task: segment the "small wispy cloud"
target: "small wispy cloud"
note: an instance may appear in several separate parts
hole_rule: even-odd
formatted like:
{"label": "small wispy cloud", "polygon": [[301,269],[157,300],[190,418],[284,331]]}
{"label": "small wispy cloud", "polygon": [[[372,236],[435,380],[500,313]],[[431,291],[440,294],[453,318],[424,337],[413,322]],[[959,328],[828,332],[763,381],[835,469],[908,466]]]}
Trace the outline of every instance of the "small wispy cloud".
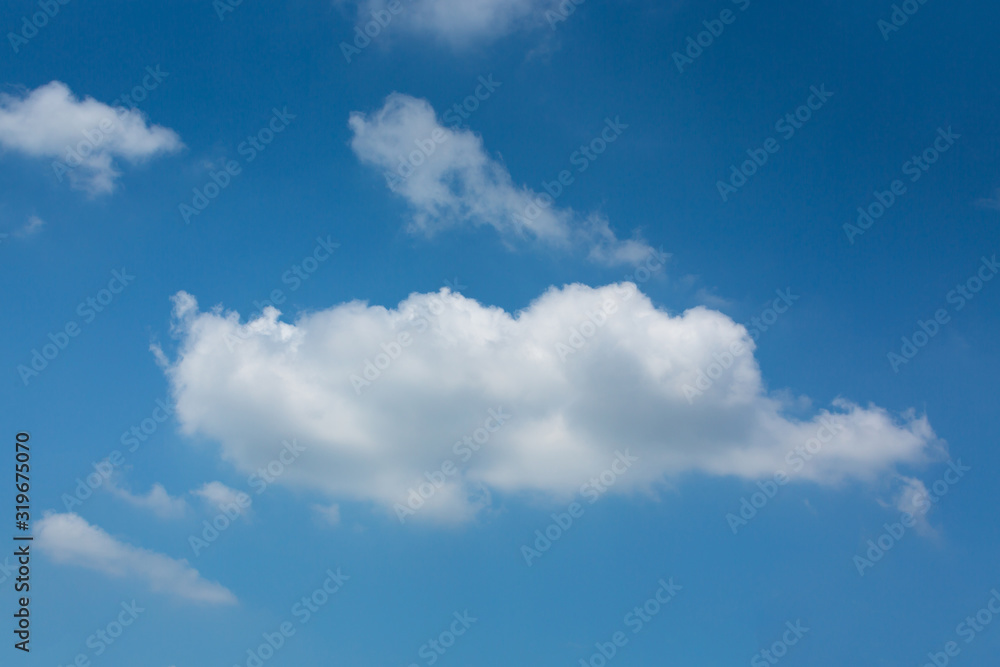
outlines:
{"label": "small wispy cloud", "polygon": [[[559,0],[409,0],[405,3],[406,11],[401,13],[398,20],[403,28],[417,34],[430,36],[458,48],[462,48],[495,40],[516,31],[541,27],[550,28],[553,24],[546,17],[547,12],[558,11]],[[359,20],[370,20],[374,13],[386,10],[392,3],[387,0],[363,0],[358,7]]]}
{"label": "small wispy cloud", "polygon": [[45,221],[36,215],[30,215],[27,220],[22,226],[14,228],[10,233],[0,233],[0,243],[5,239],[12,237],[21,239],[33,236],[41,231],[45,225]]}
{"label": "small wispy cloud", "polygon": [[113,537],[99,527],[92,525],[75,513],[48,514],[36,524],[36,544],[39,550],[57,563],[82,567],[114,577],[138,579],[146,584],[151,591],[194,602],[216,605],[229,605],[238,603],[235,595],[219,583],[206,580],[184,559],[176,560],[165,555],[125,543]]}
{"label": "small wispy cloud", "polygon": [[183,498],[170,496],[162,484],[155,483],[147,493],[142,495],[134,494],[128,490],[120,487],[114,479],[109,479],[105,487],[116,497],[136,507],[150,511],[162,518],[181,518],[186,513],[187,505]]}
{"label": "small wispy cloud", "polygon": [[312,508],[320,519],[322,521],[326,524],[332,526],[339,526],[341,519],[341,515],[339,505],[335,504],[327,506],[317,504],[313,504]]}
{"label": "small wispy cloud", "polygon": [[33,215],[28,218],[27,223],[17,233],[18,236],[30,236],[40,231],[44,226],[46,222],[37,216]]}
{"label": "small wispy cloud", "polygon": [[994,191],[994,192],[992,197],[979,199],[975,202],[978,207],[996,211],[1000,211],[1000,187]]}
{"label": "small wispy cloud", "polygon": [[[409,232],[431,236],[446,229],[464,226],[493,227],[508,247],[526,241],[553,248],[568,250],[575,246],[586,249],[590,260],[606,265],[635,264],[644,260],[654,251],[635,231],[629,239],[620,239],[605,218],[598,214],[581,215],[570,208],[555,205],[554,196],[515,184],[505,165],[487,152],[480,137],[470,131],[442,125],[429,101],[394,92],[386,100],[382,108],[371,114],[352,113],[348,122],[353,134],[351,146],[361,162],[385,171],[389,189],[406,200],[413,212]],[[617,132],[627,125],[617,124]]]}
{"label": "small wispy cloud", "polygon": [[250,498],[248,494],[229,487],[217,481],[211,481],[190,493],[200,498],[214,511],[234,511],[245,518],[249,517],[250,509]]}
{"label": "small wispy cloud", "polygon": [[894,505],[897,510],[910,514],[914,519],[916,532],[926,537],[933,537],[938,533],[929,523],[927,514],[931,506],[930,495],[924,483],[916,478],[900,476],[898,480],[900,484],[894,499]]}

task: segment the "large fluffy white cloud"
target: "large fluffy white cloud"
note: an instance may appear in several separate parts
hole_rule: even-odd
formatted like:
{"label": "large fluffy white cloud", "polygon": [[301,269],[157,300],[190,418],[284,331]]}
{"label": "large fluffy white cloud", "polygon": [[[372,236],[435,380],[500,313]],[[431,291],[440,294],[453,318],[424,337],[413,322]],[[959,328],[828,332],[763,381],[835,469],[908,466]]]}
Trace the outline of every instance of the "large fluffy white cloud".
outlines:
{"label": "large fluffy white cloud", "polygon": [[236,599],[232,592],[219,584],[205,579],[184,560],[176,560],[164,555],[121,542],[74,513],[49,514],[36,524],[36,547],[55,561],[98,571],[111,576],[139,579],[153,591],[191,601],[207,604],[235,604]]}
{"label": "large fluffy white cloud", "polygon": [[[492,40],[518,29],[550,24],[545,14],[559,6],[561,0],[397,0],[401,8],[397,13],[391,13],[393,22],[410,31],[427,34],[457,46],[467,46],[475,41]],[[378,13],[384,18],[391,0],[363,0],[359,5],[359,19],[362,23],[373,19],[373,12]],[[566,0],[566,4],[575,9],[575,5]]]}
{"label": "large fluffy white cloud", "polygon": [[461,224],[493,226],[506,242],[526,240],[561,248],[584,246],[594,260],[610,264],[639,262],[650,252],[649,246],[639,239],[619,240],[604,217],[598,215],[582,216],[570,209],[558,206],[547,193],[538,193],[526,187],[515,186],[507,169],[487,153],[480,138],[471,131],[447,127],[440,123],[428,101],[393,92],[387,99],[383,107],[369,116],[355,111],[350,117],[349,125],[353,133],[351,146],[360,160],[384,171],[391,190],[406,199],[413,211],[412,232],[431,234]]}
{"label": "large fluffy white cloud", "polygon": [[54,159],[53,168],[60,179],[67,177],[74,186],[94,194],[110,193],[120,175],[114,159],[122,159],[135,163],[163,154],[179,150],[183,145],[174,130],[157,125],[149,125],[141,111],[110,106],[89,97],[79,100],[63,82],[53,81],[21,96],[0,94],[0,147],[34,157]]}
{"label": "large fluffy white cloud", "polygon": [[[435,294],[414,294],[392,309],[353,301],[284,322],[272,307],[250,323],[220,308],[203,313],[192,296],[181,292],[174,298],[174,332],[180,342],[175,360],[157,351],[168,375],[182,428],[220,441],[224,457],[245,472],[258,470],[277,458],[284,441],[294,439],[305,453],[279,471],[276,482],[318,490],[333,499],[364,499],[390,510],[429,476],[445,482],[421,510],[419,515],[458,520],[470,517],[496,491],[544,496],[558,502],[577,493],[582,483],[609,467],[619,450],[638,459],[613,487],[612,492],[648,492],[686,472],[765,479],[780,469],[800,479],[827,484],[853,478],[870,479],[903,463],[925,462],[940,447],[926,419],[911,413],[894,416],[875,406],[863,407],[843,400],[803,420],[787,416],[780,401],[766,393],[747,331],[723,314],[699,306],[675,316],[657,308],[631,282],[597,288],[575,285],[551,289],[515,315],[445,290]],[[742,346],[720,374],[713,364],[738,346]]]}

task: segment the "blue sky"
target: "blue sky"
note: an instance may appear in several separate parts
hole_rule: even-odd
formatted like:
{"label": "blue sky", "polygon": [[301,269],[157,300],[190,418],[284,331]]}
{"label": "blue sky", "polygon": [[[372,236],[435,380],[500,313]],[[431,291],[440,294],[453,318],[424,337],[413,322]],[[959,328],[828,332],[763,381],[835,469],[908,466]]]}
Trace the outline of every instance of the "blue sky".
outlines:
{"label": "blue sky", "polygon": [[[31,434],[32,652],[3,647],[13,665],[372,665],[935,664],[988,665],[1000,643],[990,604],[999,604],[996,420],[1000,168],[997,151],[995,4],[926,2],[893,3],[581,2],[571,14],[548,0],[418,0],[317,3],[68,3],[27,29],[41,4],[4,1],[0,66],[0,267],[10,312],[1,333],[6,474],[13,478],[15,433]],[[14,609],[13,578],[1,558],[5,609]]]}

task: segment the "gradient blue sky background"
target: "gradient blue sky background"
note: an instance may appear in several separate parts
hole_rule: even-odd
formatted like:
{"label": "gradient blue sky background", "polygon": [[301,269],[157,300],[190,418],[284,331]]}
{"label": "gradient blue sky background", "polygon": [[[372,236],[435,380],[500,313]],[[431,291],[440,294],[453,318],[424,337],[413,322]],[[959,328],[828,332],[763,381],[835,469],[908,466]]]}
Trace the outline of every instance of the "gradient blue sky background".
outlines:
{"label": "gradient blue sky background", "polygon": [[[464,296],[514,313],[551,287],[577,282],[596,287],[620,280],[633,269],[589,263],[584,255],[523,241],[508,249],[493,228],[462,228],[428,237],[407,233],[408,204],[351,150],[350,113],[375,113],[393,91],[427,100],[439,114],[474,91],[480,75],[503,83],[464,123],[519,184],[541,191],[611,116],[629,128],[559,198],[559,206],[604,214],[623,239],[636,227],[650,245],[673,254],[665,270],[641,286],[656,306],[672,314],[703,304],[744,323],[787,287],[802,298],[759,341],[755,355],[768,390],[812,398],[801,418],[841,397],[897,414],[914,407],[971,471],[873,568],[860,577],[852,559],[898,517],[892,477],[788,485],[735,536],[724,518],[757,488],[752,479],[692,472],[666,478],[658,496],[608,494],[529,568],[519,549],[567,503],[530,494],[493,492],[493,510],[456,525],[399,522],[369,503],[277,484],[200,556],[193,556],[187,540],[213,514],[187,492],[212,480],[248,492],[247,477],[210,437],[183,435],[173,418],[127,459],[119,484],[141,495],[157,483],[189,505],[177,518],[160,518],[101,489],[75,512],[119,541],[182,560],[234,593],[237,605],[202,605],[152,590],[141,577],[113,576],[39,553],[33,563],[33,639],[30,657],[3,645],[3,664],[68,665],[81,652],[101,666],[236,665],[338,566],[351,579],[266,665],[423,665],[420,647],[466,609],[478,620],[437,665],[578,665],[623,626],[623,617],[670,577],[684,589],[608,663],[617,665],[746,664],[798,618],[811,630],[780,662],[789,665],[922,665],[951,639],[962,647],[953,664],[988,665],[1000,649],[1000,621],[967,644],[956,635],[956,625],[985,606],[1000,578],[996,515],[999,282],[989,283],[897,374],[885,356],[946,302],[946,295],[1000,249],[999,171],[996,3],[930,0],[886,41],[876,23],[892,13],[890,2],[751,3],[745,11],[727,2],[586,2],[553,29],[534,2],[535,23],[452,43],[453,35],[407,29],[406,11],[348,65],[339,50],[360,20],[356,5],[325,2],[243,3],[221,20],[205,1],[69,3],[17,53],[3,40],[0,79],[4,92],[19,97],[54,80],[106,104],[140,83],[147,65],[170,73],[139,107],[150,123],[174,129],[185,148],[134,166],[123,161],[115,192],[93,196],[54,178],[49,159],[0,148],[0,267],[8,313],[1,331],[5,479],[11,477],[14,432],[32,433],[34,520],[45,510],[65,512],[61,498],[172,390],[149,345],[157,341],[173,359],[170,298],[180,290],[246,316],[327,234],[342,245],[281,308],[287,319],[355,299],[387,307],[458,280]],[[296,118],[189,226],[177,211],[220,159],[238,159],[237,145],[267,123],[275,106]],[[849,243],[842,226],[901,174],[901,165],[949,126],[961,137],[868,232]],[[26,387],[16,370],[123,266],[136,280]],[[821,84],[835,94],[728,202],[721,201],[716,184]],[[727,7],[737,19],[681,74],[671,55]],[[85,641],[133,598],[147,611],[99,658]],[[16,31],[35,3],[4,1],[0,29]],[[898,471],[931,486],[949,467],[938,461]],[[324,524],[310,505],[338,502],[340,523]],[[3,583],[4,615],[14,606],[10,578]],[[461,435],[483,419],[474,413],[452,430]]]}

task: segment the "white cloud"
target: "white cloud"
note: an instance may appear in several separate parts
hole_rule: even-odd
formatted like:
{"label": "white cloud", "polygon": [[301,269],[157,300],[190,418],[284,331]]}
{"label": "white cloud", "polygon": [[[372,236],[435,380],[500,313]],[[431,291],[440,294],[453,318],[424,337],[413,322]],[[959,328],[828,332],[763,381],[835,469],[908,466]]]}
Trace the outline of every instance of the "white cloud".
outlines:
{"label": "white cloud", "polygon": [[[46,222],[36,215],[30,215],[24,225],[18,228],[12,230],[12,235],[16,238],[22,239],[31,237],[40,232],[44,227]],[[0,234],[0,239],[6,238],[11,235],[5,234]]]}
{"label": "white cloud", "polygon": [[333,504],[328,506],[324,505],[314,504],[312,507],[313,509],[322,521],[331,526],[336,526],[340,524],[341,516],[339,505]]}
{"label": "white cloud", "polygon": [[92,98],[77,99],[66,85],[58,81],[53,81],[21,96],[0,94],[0,147],[38,158],[51,158],[56,175],[61,179],[65,173],[73,186],[95,195],[112,192],[120,173],[115,163],[116,158],[135,163],[180,149],[183,145],[174,130],[157,125],[148,125],[142,112],[111,107]]}
{"label": "white cloud", "polygon": [[[410,31],[430,35],[457,46],[467,46],[473,43],[499,38],[516,30],[541,25],[549,26],[544,13],[560,4],[558,0],[401,0],[403,9],[391,19]],[[372,12],[385,11],[389,0],[367,0],[359,4],[359,22],[364,23],[372,19]]]}
{"label": "white cloud", "polygon": [[248,494],[229,487],[216,480],[205,484],[191,493],[201,498],[215,511],[235,510],[241,515],[246,516],[250,513],[249,507],[243,507],[251,503]]}
{"label": "white cloud", "polygon": [[909,514],[913,517],[916,531],[925,536],[933,536],[937,533],[931,526],[927,518],[927,514],[931,504],[930,495],[924,483],[919,479],[900,475],[895,481],[899,485],[895,495],[895,508],[900,512]]}
{"label": "white cloud", "polygon": [[184,516],[187,506],[183,498],[171,497],[163,486],[158,483],[154,483],[149,492],[144,495],[136,495],[127,490],[120,487],[114,479],[109,479],[105,486],[114,496],[127,502],[136,507],[148,510],[162,518],[179,518]]}
{"label": "white cloud", "polygon": [[140,548],[119,541],[74,513],[48,514],[36,524],[36,544],[38,549],[58,563],[75,565],[116,577],[131,577],[144,581],[153,592],[161,593],[196,602],[208,604],[236,604],[236,598],[229,590],[217,583],[206,580],[184,560],[175,560],[165,555]]}
{"label": "white cloud", "polygon": [[[193,296],[181,292],[175,297],[174,332],[180,339],[178,355],[166,368],[183,430],[219,440],[223,457],[247,473],[267,464],[281,440],[294,438],[306,448],[301,460],[286,467],[278,482],[318,490],[332,498],[368,500],[390,509],[450,458],[457,468],[420,514],[447,520],[467,519],[488,499],[490,491],[540,493],[556,501],[572,496],[586,480],[608,467],[618,450],[628,450],[641,461],[611,489],[616,493],[650,491],[686,472],[760,479],[789,468],[788,456],[820,433],[832,415],[844,426],[797,474],[797,478],[826,484],[854,478],[872,479],[902,463],[924,462],[940,445],[926,419],[910,412],[895,418],[877,406],[864,407],[842,400],[805,421],[785,416],[782,402],[765,390],[747,330],[720,313],[700,306],[674,316],[658,309],[630,283],[594,288],[581,285],[552,288],[516,315],[452,293],[414,294],[391,310],[355,301],[301,316],[293,323],[280,322],[273,307],[249,324],[240,324],[238,314],[217,309],[201,313]],[[691,404],[684,388],[735,342],[748,349]],[[475,454],[455,445],[489,423],[489,409],[512,415]],[[597,315],[609,302],[616,305],[611,315]],[[360,384],[369,361],[370,387]],[[405,346],[394,343],[406,332]]]}
{"label": "white cloud", "polygon": [[979,199],[976,203],[980,207],[996,211],[1000,211],[1000,189],[996,189],[992,197]]}
{"label": "white cloud", "polygon": [[555,205],[547,193],[540,194],[526,187],[516,187],[506,167],[488,155],[479,136],[468,130],[448,128],[440,124],[428,101],[393,92],[387,99],[383,107],[370,116],[357,112],[350,114],[349,125],[353,133],[351,145],[360,160],[384,171],[391,190],[405,198],[414,212],[409,231],[429,235],[459,225],[489,226],[494,228],[508,244],[528,240],[564,249],[579,245],[588,248],[591,259],[607,264],[634,263],[643,260],[652,250],[640,239],[619,240],[605,219],[599,215],[581,216],[572,210]]}
{"label": "white cloud", "polygon": [[24,227],[21,228],[15,232],[16,235],[22,237],[30,236],[40,231],[44,227],[45,223],[42,219],[34,215],[30,215]]}

